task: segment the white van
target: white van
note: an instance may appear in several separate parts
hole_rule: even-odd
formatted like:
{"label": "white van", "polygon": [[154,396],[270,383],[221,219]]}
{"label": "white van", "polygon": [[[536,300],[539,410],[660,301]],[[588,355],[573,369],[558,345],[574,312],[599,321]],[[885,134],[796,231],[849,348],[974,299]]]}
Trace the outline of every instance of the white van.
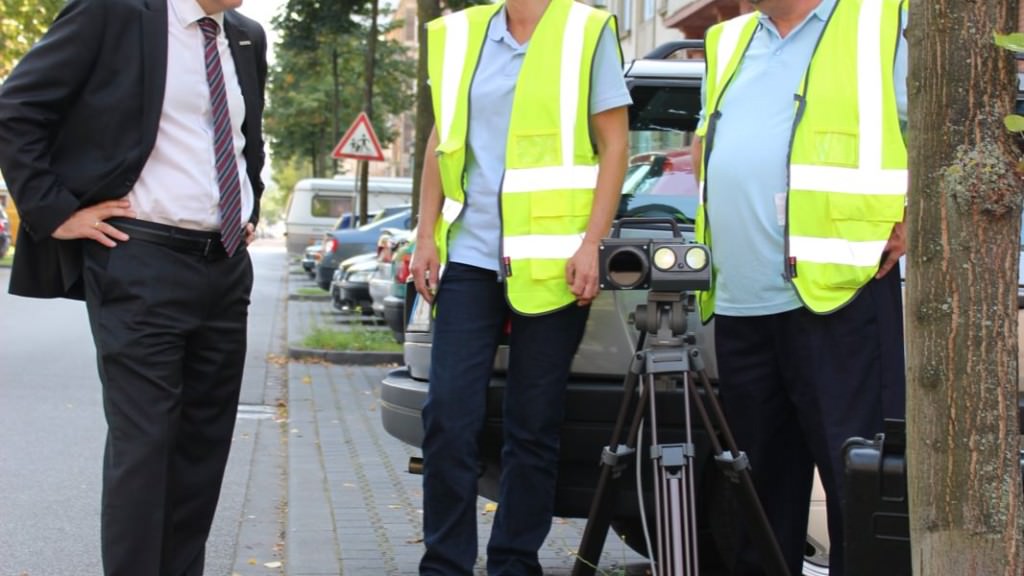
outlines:
{"label": "white van", "polygon": [[[286,244],[289,253],[301,254],[306,246],[322,237],[324,233],[333,230],[338,219],[345,213],[359,213],[358,182],[351,176],[330,179],[320,178],[304,179],[297,182],[289,200],[285,224]],[[367,211],[371,212],[395,205],[411,203],[412,193],[412,178],[370,177],[368,181],[368,194]]]}

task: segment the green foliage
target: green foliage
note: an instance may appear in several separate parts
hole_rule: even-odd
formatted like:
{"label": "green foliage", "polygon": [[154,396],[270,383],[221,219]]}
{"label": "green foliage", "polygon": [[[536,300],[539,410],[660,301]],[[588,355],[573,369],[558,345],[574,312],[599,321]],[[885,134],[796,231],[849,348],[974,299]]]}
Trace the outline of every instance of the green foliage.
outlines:
{"label": "green foliage", "polygon": [[0,61],[0,82],[8,75],[16,63],[43,34],[64,4],[64,0],[0,0]]}
{"label": "green foliage", "polygon": [[[289,0],[287,11],[274,20],[282,35],[276,49],[276,61],[268,82],[268,105],[265,118],[265,129],[276,157],[309,166],[312,176],[333,175],[330,154],[341,134],[364,108],[365,86],[365,66],[370,23],[359,15],[366,4],[331,4],[308,0]],[[413,61],[405,48],[399,42],[379,37],[400,23],[393,21],[379,27],[375,61],[373,128],[384,145],[395,137],[386,120],[409,109],[412,104]],[[335,112],[335,90],[337,90],[337,107]]]}

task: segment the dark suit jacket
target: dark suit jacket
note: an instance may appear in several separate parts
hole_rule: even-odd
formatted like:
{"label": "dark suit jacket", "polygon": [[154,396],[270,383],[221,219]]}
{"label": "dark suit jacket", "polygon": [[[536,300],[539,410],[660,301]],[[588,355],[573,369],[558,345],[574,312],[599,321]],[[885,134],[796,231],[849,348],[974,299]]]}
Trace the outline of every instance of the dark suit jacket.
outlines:
{"label": "dark suit jacket", "polygon": [[[166,83],[168,15],[167,0],[70,0],[40,42],[23,58],[0,89],[0,167],[22,219],[9,292],[23,296],[82,298],[82,240],[60,241],[51,238],[52,232],[79,208],[127,195],[135,183],[152,150],[156,139]],[[243,126],[248,175],[256,198],[251,221],[256,223],[263,185],[259,175],[265,162],[261,122],[266,74],[266,36],[258,23],[233,11],[225,13],[224,25],[247,110]]]}

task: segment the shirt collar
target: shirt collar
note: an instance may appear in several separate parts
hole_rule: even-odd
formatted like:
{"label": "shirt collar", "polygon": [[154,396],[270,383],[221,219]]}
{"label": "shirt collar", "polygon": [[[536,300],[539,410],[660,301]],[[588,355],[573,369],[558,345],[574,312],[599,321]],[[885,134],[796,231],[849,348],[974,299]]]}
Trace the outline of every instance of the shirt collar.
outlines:
{"label": "shirt collar", "polygon": [[170,0],[169,3],[177,21],[182,28],[186,28],[196,23],[200,19],[204,17],[209,17],[216,21],[220,29],[223,30],[224,18],[223,12],[207,15],[203,9],[196,0]]}
{"label": "shirt collar", "polygon": [[504,41],[511,46],[518,49],[522,47],[514,38],[509,31],[507,17],[506,9],[503,5],[495,15],[492,20],[488,29],[488,38],[493,41],[498,42]]}

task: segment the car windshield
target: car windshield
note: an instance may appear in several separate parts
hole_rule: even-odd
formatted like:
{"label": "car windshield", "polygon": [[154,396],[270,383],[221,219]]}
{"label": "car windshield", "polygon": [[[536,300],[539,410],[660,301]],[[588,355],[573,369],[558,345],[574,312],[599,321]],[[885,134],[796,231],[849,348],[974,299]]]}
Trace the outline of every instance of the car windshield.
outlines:
{"label": "car windshield", "polygon": [[700,92],[698,86],[661,86],[636,86],[630,91],[634,102],[629,111],[629,132],[630,158],[626,173],[617,217],[671,217],[683,223],[692,223],[695,218],[699,192],[693,172],[689,150],[698,123],[700,108]]}

